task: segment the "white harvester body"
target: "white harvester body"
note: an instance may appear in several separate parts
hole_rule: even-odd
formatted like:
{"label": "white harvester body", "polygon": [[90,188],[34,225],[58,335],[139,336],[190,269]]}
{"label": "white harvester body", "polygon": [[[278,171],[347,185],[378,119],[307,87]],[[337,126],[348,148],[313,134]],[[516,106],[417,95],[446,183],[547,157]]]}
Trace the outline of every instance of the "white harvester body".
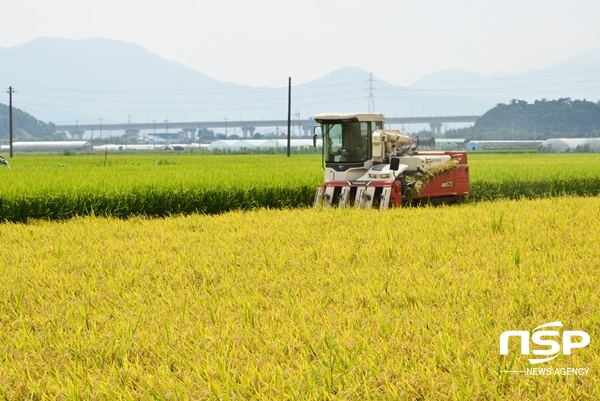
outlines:
{"label": "white harvester body", "polygon": [[[340,114],[318,114],[314,118],[320,124],[323,141],[324,184],[315,193],[315,205],[346,207],[351,205],[366,208],[376,207],[381,209],[401,205],[403,200],[411,202],[435,198],[444,202],[460,200],[468,194],[468,169],[465,152],[439,152],[433,151],[417,152],[418,140],[399,130],[384,129],[384,118],[382,114],[374,113],[344,113]],[[315,130],[315,143],[317,135]]]}

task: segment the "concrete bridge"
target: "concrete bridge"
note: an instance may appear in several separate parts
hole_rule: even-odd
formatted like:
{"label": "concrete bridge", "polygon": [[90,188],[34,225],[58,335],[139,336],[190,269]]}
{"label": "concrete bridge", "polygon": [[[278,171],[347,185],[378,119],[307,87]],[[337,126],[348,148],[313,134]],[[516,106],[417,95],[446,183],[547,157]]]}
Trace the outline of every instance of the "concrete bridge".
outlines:
{"label": "concrete bridge", "polygon": [[[287,120],[242,120],[238,121],[226,120],[219,121],[206,121],[180,122],[166,121],[160,122],[104,124],[100,123],[88,124],[56,125],[56,130],[70,132],[72,137],[82,136],[84,132],[93,131],[97,133],[105,131],[109,131],[156,130],[163,132],[171,129],[178,130],[196,130],[200,128],[210,129],[215,128],[227,129],[232,128],[238,128],[242,130],[244,137],[252,137],[257,127],[278,127],[287,128]],[[429,124],[433,133],[440,133],[443,123],[473,123],[481,116],[473,115],[465,115],[463,116],[442,116],[420,117],[389,117],[385,119],[386,125],[395,124]],[[301,127],[305,135],[311,135],[313,127],[318,124],[311,118],[309,119],[291,120],[292,127]]]}

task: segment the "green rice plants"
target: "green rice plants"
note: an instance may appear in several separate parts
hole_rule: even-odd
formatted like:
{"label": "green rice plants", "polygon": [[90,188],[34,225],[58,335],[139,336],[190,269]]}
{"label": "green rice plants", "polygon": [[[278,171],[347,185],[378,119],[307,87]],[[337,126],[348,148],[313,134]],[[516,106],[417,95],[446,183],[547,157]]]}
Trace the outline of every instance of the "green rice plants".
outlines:
{"label": "green rice plants", "polygon": [[[159,216],[194,213],[215,214],[237,209],[305,207],[312,203],[315,189],[323,183],[320,155],[296,155],[290,158],[280,155],[235,155],[223,156],[180,154],[162,155],[158,160],[156,155],[109,154],[110,162],[105,165],[102,155],[40,156],[27,155],[12,159],[12,169],[0,169],[0,221],[20,222],[35,219],[64,219],[92,214],[125,218],[138,215]],[[467,200],[472,202],[500,199],[542,198],[560,196],[600,196],[600,159],[596,155],[572,154],[563,155],[543,154],[469,154],[471,181],[471,193]]]}

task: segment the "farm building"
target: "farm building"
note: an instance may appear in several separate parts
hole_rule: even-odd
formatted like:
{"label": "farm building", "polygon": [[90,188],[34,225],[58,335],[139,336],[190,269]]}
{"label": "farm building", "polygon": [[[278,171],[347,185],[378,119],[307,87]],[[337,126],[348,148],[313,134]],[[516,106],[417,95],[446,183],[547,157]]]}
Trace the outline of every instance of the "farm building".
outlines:
{"label": "farm building", "polygon": [[[94,150],[107,150],[111,151],[128,150],[176,150],[199,149],[206,149],[210,151],[220,150],[219,151],[227,150],[237,152],[242,150],[261,149],[287,149],[287,140],[283,139],[257,139],[239,140],[216,140],[209,144],[200,144],[195,143],[189,144],[172,144],[168,145],[162,144],[118,144],[98,145],[93,147]],[[291,147],[296,149],[299,148],[313,148],[313,143],[312,139],[291,139]],[[321,146],[320,138],[317,142],[317,146]]]}
{"label": "farm building", "polygon": [[475,150],[496,149],[505,149],[528,148],[537,148],[541,141],[525,140],[475,140],[447,138],[436,138],[435,143],[436,147],[442,150],[466,150],[471,151]]}
{"label": "farm building", "polygon": [[[34,141],[22,142],[18,141],[13,143],[13,149],[16,151],[40,151],[73,150],[84,150],[91,149],[91,143],[88,141]],[[0,150],[9,150],[9,145],[1,145]]]}
{"label": "farm building", "polygon": [[442,150],[464,150],[468,142],[468,139],[456,138],[435,138],[435,146]]}
{"label": "farm building", "polygon": [[[209,150],[229,150],[238,151],[242,149],[260,149],[279,148],[283,149],[287,147],[287,139],[249,139],[247,140],[218,140],[210,143]],[[291,148],[313,148],[313,143],[312,139],[291,139],[290,144]],[[321,146],[321,141],[320,138],[317,142],[317,146]]]}
{"label": "farm building", "polygon": [[135,150],[137,151],[154,150],[166,150],[170,151],[177,150],[191,149],[208,148],[208,145],[200,145],[193,143],[195,144],[174,144],[170,145],[160,144],[116,144],[98,145],[93,147],[93,150],[97,151],[101,151],[105,150],[112,151]]}
{"label": "farm building", "polygon": [[475,140],[469,142],[466,146],[466,150],[474,150],[497,149],[508,149],[531,148],[537,148],[541,143],[541,141],[531,140]]}
{"label": "farm building", "polygon": [[548,139],[542,142],[538,148],[538,152],[543,153],[558,153],[573,152],[600,153],[600,138],[554,138],[552,139]]}

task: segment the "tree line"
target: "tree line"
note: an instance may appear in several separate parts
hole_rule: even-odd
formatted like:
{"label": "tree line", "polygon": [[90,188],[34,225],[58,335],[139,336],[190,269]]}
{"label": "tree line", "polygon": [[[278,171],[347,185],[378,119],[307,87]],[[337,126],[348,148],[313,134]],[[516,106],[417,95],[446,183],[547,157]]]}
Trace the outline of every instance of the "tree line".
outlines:
{"label": "tree line", "polygon": [[522,100],[513,99],[509,104],[499,104],[485,113],[471,128],[447,131],[446,135],[450,137],[465,137],[469,139],[543,139],[561,137],[600,137],[600,102],[593,102],[585,100],[573,100],[569,98],[561,98],[556,100],[539,99],[532,103]]}
{"label": "tree line", "polygon": [[[61,140],[66,139],[64,133],[56,133],[56,128],[54,123],[46,123],[37,119],[31,115],[17,108],[13,107],[13,139],[16,141],[43,140]],[[10,121],[9,116],[9,106],[0,103],[0,140],[9,140]]]}

